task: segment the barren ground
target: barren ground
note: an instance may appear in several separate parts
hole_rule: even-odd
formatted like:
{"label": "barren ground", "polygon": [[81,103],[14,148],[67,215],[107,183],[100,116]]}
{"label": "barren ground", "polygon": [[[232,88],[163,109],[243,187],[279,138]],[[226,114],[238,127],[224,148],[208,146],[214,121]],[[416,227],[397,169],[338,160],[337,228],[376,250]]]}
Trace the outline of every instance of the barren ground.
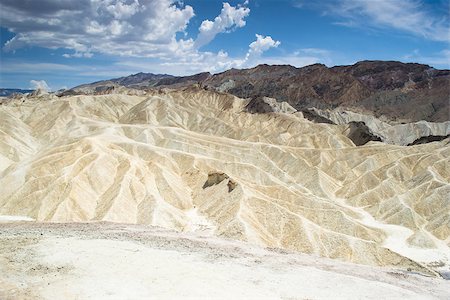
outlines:
{"label": "barren ground", "polygon": [[364,266],[307,255],[296,254],[276,249],[261,248],[240,242],[222,239],[200,233],[180,233],[150,226],[107,223],[61,223],[57,224],[25,222],[0,223],[0,299],[171,299],[175,298],[194,299],[374,299],[448,299],[450,295],[450,281],[395,269]]}

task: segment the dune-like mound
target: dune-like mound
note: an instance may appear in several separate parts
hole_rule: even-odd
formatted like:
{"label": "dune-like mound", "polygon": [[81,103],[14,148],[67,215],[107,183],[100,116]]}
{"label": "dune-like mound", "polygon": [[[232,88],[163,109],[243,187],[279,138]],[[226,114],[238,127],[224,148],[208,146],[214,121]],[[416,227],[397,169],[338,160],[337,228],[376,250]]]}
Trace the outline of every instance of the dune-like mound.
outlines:
{"label": "dune-like mound", "polygon": [[249,113],[246,108],[251,100],[244,100],[231,95],[193,88],[181,90],[161,90],[139,95],[114,94],[86,96],[48,97],[30,97],[24,100],[11,100],[0,107],[1,124],[0,167],[0,215],[22,216],[48,222],[71,222],[102,221],[147,224],[183,231],[198,231],[270,247],[281,248],[370,265],[392,265],[431,274],[448,272],[450,255],[450,147],[448,139],[407,147],[373,141],[358,147],[347,137],[348,126],[311,122],[299,113],[283,113],[283,109],[267,113]]}

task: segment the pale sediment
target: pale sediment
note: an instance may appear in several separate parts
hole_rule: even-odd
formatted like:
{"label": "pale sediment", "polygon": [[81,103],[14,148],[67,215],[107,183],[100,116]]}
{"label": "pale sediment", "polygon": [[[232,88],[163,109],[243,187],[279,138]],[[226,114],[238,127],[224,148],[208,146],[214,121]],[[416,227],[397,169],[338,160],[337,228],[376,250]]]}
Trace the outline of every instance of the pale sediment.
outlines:
{"label": "pale sediment", "polygon": [[103,221],[148,224],[181,231],[204,230],[214,235],[246,241],[260,245],[281,248],[371,265],[389,265],[431,274],[448,271],[450,237],[450,145],[445,141],[407,147],[374,142],[358,147],[345,135],[345,126],[313,123],[295,113],[249,114],[244,109],[249,102],[229,95],[195,89],[187,89],[180,91],[162,91],[139,95],[112,94],[108,95],[29,99],[24,102],[12,100],[0,107],[2,143],[0,147],[0,215],[24,216],[38,221],[63,222]]}

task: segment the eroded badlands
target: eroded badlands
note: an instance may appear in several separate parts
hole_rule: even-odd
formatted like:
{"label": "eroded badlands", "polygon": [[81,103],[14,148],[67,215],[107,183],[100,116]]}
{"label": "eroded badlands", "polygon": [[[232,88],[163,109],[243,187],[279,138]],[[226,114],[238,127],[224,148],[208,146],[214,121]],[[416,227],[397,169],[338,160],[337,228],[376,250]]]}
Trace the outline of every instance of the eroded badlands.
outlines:
{"label": "eroded badlands", "polygon": [[43,95],[13,100],[0,106],[0,215],[28,217],[40,222],[76,222],[99,221],[153,225],[180,231],[199,231],[205,234],[249,242],[260,246],[275,247],[368,265],[391,266],[433,276],[445,275],[449,272],[450,248],[450,146],[448,140],[407,147],[377,142],[357,146],[345,135],[348,125],[317,124],[303,118],[301,113],[250,114],[244,109],[248,101],[226,94],[190,88],[182,90],[164,90],[131,95],[121,94],[61,97]]}

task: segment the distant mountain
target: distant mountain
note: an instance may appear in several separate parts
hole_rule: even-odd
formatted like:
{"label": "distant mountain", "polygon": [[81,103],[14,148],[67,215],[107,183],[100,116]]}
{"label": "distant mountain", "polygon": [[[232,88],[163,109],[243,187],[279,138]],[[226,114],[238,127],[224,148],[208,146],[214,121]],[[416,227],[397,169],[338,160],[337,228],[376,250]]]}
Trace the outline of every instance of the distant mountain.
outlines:
{"label": "distant mountain", "polygon": [[153,87],[158,84],[161,80],[175,77],[174,76],[165,74],[141,73],[143,72],[132,75],[108,80],[98,81],[93,83],[85,84],[75,87],[62,93],[61,95],[85,94],[94,93],[101,93],[113,87],[122,86],[137,88],[149,88]]}
{"label": "distant mountain", "polygon": [[25,94],[26,93],[30,93],[34,91],[32,90],[14,89],[4,88],[0,88],[0,97],[7,97],[15,93]]}
{"label": "distant mountain", "polygon": [[101,92],[119,86],[142,89],[162,87],[177,87],[190,85],[197,83],[205,88],[230,93],[242,98],[252,98],[264,96],[287,102],[297,110],[305,110],[313,107],[321,109],[331,109],[339,107],[350,108],[357,111],[369,112],[378,117],[384,117],[388,120],[400,122],[412,122],[422,120],[440,122],[450,120],[450,70],[437,70],[427,65],[412,63],[404,63],[393,61],[364,61],[348,66],[338,66],[329,68],[321,64],[316,64],[300,68],[287,65],[261,65],[248,69],[231,69],[218,74],[202,73],[190,76],[179,77],[175,76],[140,73],[126,77],[76,87],[65,94],[90,93]]}
{"label": "distant mountain", "polygon": [[157,86],[181,87],[198,83],[200,83],[204,82],[212,76],[211,73],[207,72],[202,72],[204,73],[201,73],[189,76],[179,77],[166,78],[159,81],[156,85]]}
{"label": "distant mountain", "polygon": [[275,98],[279,101],[286,101],[298,110],[314,107],[324,109],[330,109],[338,107],[344,107],[371,112],[378,117],[383,116],[391,120],[404,121],[446,121],[450,119],[449,103],[450,87],[450,70],[437,70],[426,65],[385,61],[363,61],[350,66],[341,66],[328,68],[324,65],[317,64],[301,68],[297,68],[290,66],[276,66],[260,65],[252,69],[240,70],[233,69],[213,76],[207,80],[203,84],[244,98],[262,95]]}
{"label": "distant mountain", "polygon": [[112,82],[125,86],[137,85],[140,86],[151,86],[163,79],[169,78],[173,78],[175,76],[164,74],[160,74],[142,73],[142,72],[136,74],[111,80]]}

